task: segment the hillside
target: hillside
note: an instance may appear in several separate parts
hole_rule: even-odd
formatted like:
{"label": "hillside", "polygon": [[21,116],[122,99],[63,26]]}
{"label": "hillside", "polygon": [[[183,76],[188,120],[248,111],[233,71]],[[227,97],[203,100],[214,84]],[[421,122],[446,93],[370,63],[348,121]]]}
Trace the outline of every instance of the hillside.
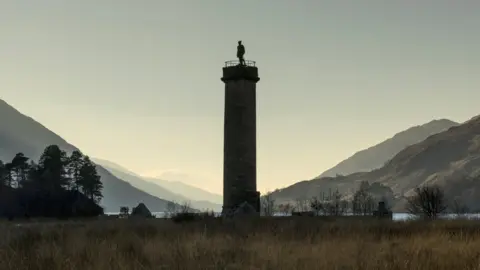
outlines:
{"label": "hillside", "polygon": [[[210,192],[185,183],[184,181],[174,180],[170,180],[171,178],[164,179],[161,177],[143,177],[143,179],[157,184],[173,192],[189,198],[193,200],[202,201],[209,201],[218,204],[223,204],[223,198],[221,195]],[[199,183],[203,182],[197,181]]]}
{"label": "hillside", "polygon": [[[4,101],[0,99],[0,160],[7,161],[11,160],[17,152],[22,152],[27,156],[37,161],[45,147],[49,145],[55,144],[69,153],[77,148],[67,142],[59,136],[31,118],[22,114]],[[125,206],[132,207],[141,202],[145,203],[151,211],[156,212],[165,210],[168,201],[153,196],[132,186],[128,183],[114,176],[101,166],[97,166],[97,170],[104,185],[103,193],[104,197],[100,204],[105,208],[105,212],[118,212],[121,206]]]}
{"label": "hillside", "polygon": [[480,117],[476,117],[464,123],[429,137],[421,142],[410,146],[401,151],[382,167],[373,171],[357,173],[341,177],[326,177],[300,182],[281,190],[274,192],[273,196],[279,201],[316,196],[322,191],[328,190],[329,188],[336,189],[345,194],[349,194],[356,189],[361,181],[378,182],[391,188],[398,200],[394,208],[398,211],[403,209],[403,196],[410,196],[415,187],[422,184],[437,184],[444,188],[448,198],[452,200],[457,197],[473,209],[480,209],[480,177]]}
{"label": "hillside", "polygon": [[441,119],[439,120],[435,120],[420,126],[415,126],[396,134],[392,137],[378,144],[366,149],[360,151],[321,174],[318,178],[329,176],[346,175],[358,172],[367,172],[381,167],[389,160],[402,150],[408,146],[415,144],[424,140],[431,135],[444,131],[453,126],[459,125],[457,123],[447,119]]}
{"label": "hillside", "polygon": [[[172,193],[177,194],[184,197],[189,199],[189,200],[210,202],[219,205],[223,204],[223,198],[221,195],[207,191],[203,189],[187,184],[184,180],[191,182],[195,181],[199,182],[201,181],[182,173],[164,174],[159,177],[150,177],[142,176],[120,165],[108,160],[103,159],[93,158],[93,161],[102,166],[108,169],[113,169],[120,172],[128,174],[155,184],[167,190]],[[165,174],[166,179],[162,178]]]}
{"label": "hillside", "polygon": [[[99,159],[93,159],[97,164],[101,165],[117,177],[128,182],[133,186],[137,188],[155,196],[160,197],[166,200],[173,201],[181,204],[185,202],[190,202],[191,206],[196,209],[207,209],[217,211],[221,211],[222,205],[214,203],[209,201],[203,200],[194,200],[196,199],[182,194],[176,193],[156,183],[146,180],[140,176],[124,168],[119,165],[112,162]],[[188,185],[183,185],[188,187]]]}

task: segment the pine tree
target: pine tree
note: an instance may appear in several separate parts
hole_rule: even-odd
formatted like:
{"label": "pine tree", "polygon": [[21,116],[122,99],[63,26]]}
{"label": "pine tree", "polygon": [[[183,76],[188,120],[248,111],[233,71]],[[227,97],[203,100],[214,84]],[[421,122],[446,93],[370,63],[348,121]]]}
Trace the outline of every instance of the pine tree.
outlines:
{"label": "pine tree", "polygon": [[9,162],[4,165],[4,182],[6,186],[11,187],[12,187],[13,182],[12,177],[12,172],[11,174],[12,168],[12,164]]}
{"label": "pine tree", "polygon": [[97,203],[100,201],[103,196],[102,193],[103,185],[97,172],[95,164],[92,162],[88,156],[84,156],[83,163],[79,173],[78,184],[81,188],[82,192],[89,198],[93,200]]}
{"label": "pine tree", "polygon": [[68,157],[68,161],[67,168],[66,166],[68,176],[70,179],[70,186],[69,188],[73,190],[79,190],[80,188],[79,182],[80,178],[80,171],[83,165],[84,161],[84,157],[82,153],[78,150],[76,150],[72,152],[72,154]]}
{"label": "pine tree", "polygon": [[38,178],[39,179],[35,179],[40,183],[37,183],[41,185],[45,188],[52,191],[68,187],[69,186],[67,174],[66,170],[66,166],[68,162],[67,154],[63,151],[56,145],[51,145],[46,147],[44,151],[39,160],[39,163],[37,168]]}
{"label": "pine tree", "polygon": [[5,164],[0,159],[0,187],[6,186],[6,171]]}
{"label": "pine tree", "polygon": [[25,157],[23,153],[19,153],[15,155],[15,156],[10,163],[9,169],[10,167],[11,185],[12,185],[17,188],[22,186],[27,180],[28,173],[29,169],[29,165],[28,162],[29,158]]}

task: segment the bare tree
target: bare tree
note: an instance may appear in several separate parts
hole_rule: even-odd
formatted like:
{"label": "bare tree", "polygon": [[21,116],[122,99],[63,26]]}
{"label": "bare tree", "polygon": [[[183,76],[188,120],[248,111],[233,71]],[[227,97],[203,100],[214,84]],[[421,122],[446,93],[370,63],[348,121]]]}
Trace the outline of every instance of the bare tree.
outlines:
{"label": "bare tree", "polygon": [[409,213],[414,215],[418,215],[426,219],[437,219],[439,215],[445,212],[447,208],[446,200],[445,195],[442,189],[437,186],[423,186],[415,188],[415,194],[411,197],[407,199],[408,203],[407,205],[407,209]]}
{"label": "bare tree", "polygon": [[129,207],[123,206],[119,208],[121,209],[120,210],[119,217],[123,217],[122,218],[130,216],[129,215]]}
{"label": "bare tree", "polygon": [[353,214],[358,215],[372,215],[375,208],[375,202],[373,197],[365,188],[361,186],[359,190],[354,194],[352,202],[352,210]]}
{"label": "bare tree", "polygon": [[293,205],[289,203],[284,203],[286,204],[280,204],[278,207],[279,212],[280,212],[284,215],[286,216],[290,214],[291,214],[294,209],[294,207]]}
{"label": "bare tree", "polygon": [[300,212],[304,212],[309,211],[309,204],[308,200],[304,199],[296,199],[295,208],[296,211]]}
{"label": "bare tree", "polygon": [[339,216],[344,214],[347,210],[348,206],[348,202],[344,200],[342,200],[342,196],[340,192],[337,189],[331,196],[331,198],[329,204],[329,213],[330,215]]}
{"label": "bare tree", "polygon": [[171,201],[167,203],[166,208],[164,212],[164,217],[167,218],[171,218],[181,214],[193,213],[193,209],[191,205],[190,201],[185,201],[180,204],[174,201]]}
{"label": "bare tree", "polygon": [[458,199],[455,199],[452,204],[451,209],[453,213],[454,215],[455,213],[456,218],[462,218],[466,217],[470,210],[466,204],[462,202]]}
{"label": "bare tree", "polygon": [[320,212],[324,212],[324,205],[323,201],[322,201],[316,197],[314,197],[310,199],[310,208],[314,211],[316,216],[320,215]]}
{"label": "bare tree", "polygon": [[190,213],[194,211],[192,211],[191,202],[189,201],[185,201],[179,206],[179,210],[178,213]]}
{"label": "bare tree", "polygon": [[169,201],[166,206],[165,212],[164,213],[164,217],[169,218],[173,217],[178,211],[178,204],[172,201]]}
{"label": "bare tree", "polygon": [[261,207],[260,211],[263,216],[273,216],[275,213],[275,200],[273,197],[271,192],[267,192],[266,194],[261,197],[261,202],[260,200]]}

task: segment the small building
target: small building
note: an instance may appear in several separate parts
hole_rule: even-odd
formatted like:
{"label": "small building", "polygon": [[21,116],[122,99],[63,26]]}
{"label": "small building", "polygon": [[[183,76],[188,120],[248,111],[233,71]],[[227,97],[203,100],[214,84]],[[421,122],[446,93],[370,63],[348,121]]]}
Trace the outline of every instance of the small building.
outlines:
{"label": "small building", "polygon": [[373,216],[378,218],[387,219],[392,219],[393,215],[391,210],[387,209],[385,202],[381,201],[378,203],[378,207],[377,210],[373,211]]}

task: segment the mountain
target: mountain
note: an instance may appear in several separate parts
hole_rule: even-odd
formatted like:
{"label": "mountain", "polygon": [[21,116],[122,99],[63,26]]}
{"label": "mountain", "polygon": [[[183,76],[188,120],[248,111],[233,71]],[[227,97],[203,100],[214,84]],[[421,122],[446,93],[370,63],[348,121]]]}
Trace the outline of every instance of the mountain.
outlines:
{"label": "mountain", "polygon": [[435,120],[420,126],[415,126],[396,134],[392,137],[372,147],[360,151],[321,174],[318,178],[329,176],[332,177],[338,175],[346,175],[358,172],[367,172],[381,167],[389,160],[402,150],[408,146],[415,144],[424,140],[431,135],[441,132],[459,124],[447,119],[441,119],[439,120]]}
{"label": "mountain", "polygon": [[288,187],[274,192],[273,197],[280,201],[292,200],[296,198],[308,198],[330,189],[336,189],[347,195],[352,193],[363,180],[372,183],[378,183],[390,188],[397,199],[393,209],[399,211],[404,210],[405,198],[413,194],[413,188],[423,184],[436,184],[444,189],[449,200],[459,199],[473,209],[480,209],[480,160],[480,115],[462,124],[452,127],[445,131],[430,136],[423,141],[407,147],[397,154],[381,168],[368,172],[360,172],[345,176],[331,177],[326,177],[300,182]]}
{"label": "mountain", "polygon": [[91,160],[97,164],[104,167],[105,168],[109,168],[124,172],[130,174],[134,174],[134,175],[136,174],[132,172],[126,168],[120,165],[110,161],[103,159],[102,159],[91,157]]}
{"label": "mountain", "polygon": [[193,200],[206,201],[210,201],[217,204],[223,204],[223,198],[221,195],[212,193],[207,191],[184,183],[180,181],[172,181],[158,178],[154,177],[142,177],[147,181],[155,183],[173,192],[192,199]]}
{"label": "mountain", "polygon": [[155,177],[142,177],[149,181],[154,182],[167,189],[175,193],[177,193],[192,199],[195,200],[203,200],[210,201],[215,203],[222,204],[223,202],[223,198],[221,195],[210,192],[197,187],[192,186],[185,183],[207,183],[209,180],[202,179],[185,173],[174,171],[166,171]]}
{"label": "mountain", "polygon": [[[100,159],[93,159],[96,163],[101,165],[117,177],[128,182],[133,186],[139,189],[147,192],[153,195],[170,201],[174,201],[181,204],[185,202],[190,202],[191,206],[196,209],[207,209],[217,211],[221,211],[222,205],[219,203],[214,203],[207,200],[197,200],[192,197],[182,193],[178,188],[176,193],[159,183],[166,183],[166,187],[169,185],[169,181],[165,181],[158,179],[154,179],[156,182],[149,181],[121,166],[112,162]],[[195,188],[187,185],[180,182],[177,186],[184,187],[188,190],[198,190]],[[207,192],[200,189],[197,189],[204,192]]]}
{"label": "mountain", "polygon": [[[59,136],[31,118],[22,114],[4,101],[0,99],[0,160],[6,161],[10,161],[16,153],[22,152],[28,157],[34,160],[38,160],[46,146],[54,144],[59,146],[63,150],[70,153],[77,148],[67,142]],[[104,197],[100,204],[105,208],[105,212],[118,212],[121,206],[133,207],[142,202],[148,206],[153,212],[157,212],[164,211],[169,202],[163,199],[160,199],[134,187],[128,183],[116,177],[101,166],[97,166],[97,170],[100,176],[104,186],[103,193]]]}

